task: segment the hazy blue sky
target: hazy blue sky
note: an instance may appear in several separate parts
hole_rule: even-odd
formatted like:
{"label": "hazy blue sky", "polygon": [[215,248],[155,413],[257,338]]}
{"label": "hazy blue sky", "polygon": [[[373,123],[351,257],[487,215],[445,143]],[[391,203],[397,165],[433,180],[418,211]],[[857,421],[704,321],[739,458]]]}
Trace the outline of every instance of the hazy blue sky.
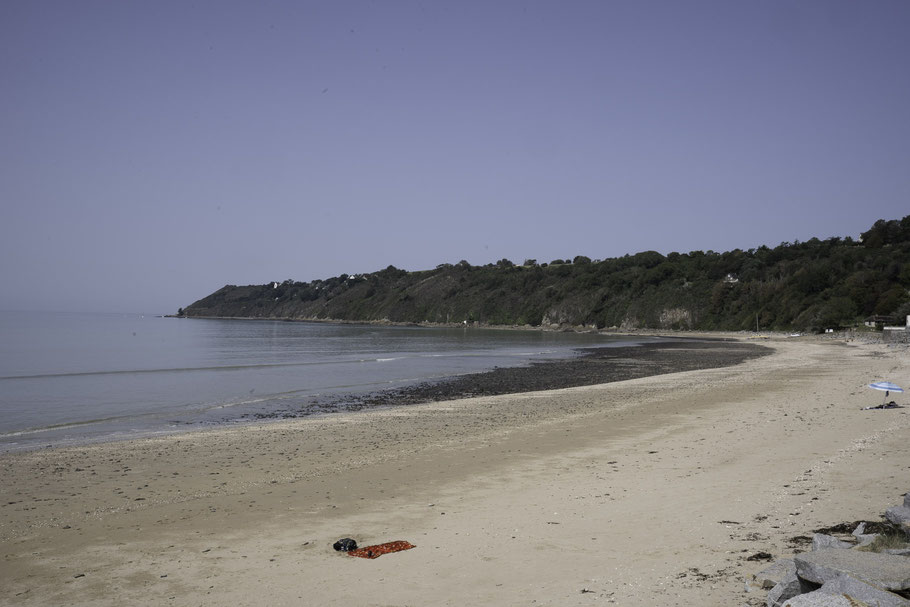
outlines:
{"label": "hazy blue sky", "polygon": [[313,279],[396,266],[414,271],[465,259],[473,264],[573,257],[608,258],[641,251],[725,250],[830,236],[857,236],[878,219],[910,215],[910,1],[789,1],[395,2],[3,1],[0,5],[0,203],[0,309],[24,308],[172,312],[225,285]]}

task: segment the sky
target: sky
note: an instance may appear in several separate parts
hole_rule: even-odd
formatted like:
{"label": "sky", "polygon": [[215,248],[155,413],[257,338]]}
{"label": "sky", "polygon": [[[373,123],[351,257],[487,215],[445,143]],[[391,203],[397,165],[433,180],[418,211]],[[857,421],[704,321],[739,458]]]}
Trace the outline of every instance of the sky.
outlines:
{"label": "sky", "polygon": [[0,310],[22,309],[173,313],[223,286],[324,278],[396,267],[415,271],[464,260],[478,266],[502,259],[546,261],[579,255],[601,260],[644,251],[733,250],[834,236],[857,237],[878,219],[898,219],[910,213],[910,2],[679,0],[376,2],[97,1],[4,0],[0,13]]}

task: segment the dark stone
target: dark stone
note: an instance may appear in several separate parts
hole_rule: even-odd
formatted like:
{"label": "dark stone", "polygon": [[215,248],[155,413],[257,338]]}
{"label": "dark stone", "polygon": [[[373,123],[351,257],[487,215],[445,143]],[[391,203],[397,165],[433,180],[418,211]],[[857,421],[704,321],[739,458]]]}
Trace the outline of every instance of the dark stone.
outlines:
{"label": "dark stone", "polygon": [[348,552],[357,549],[357,545],[356,541],[350,538],[344,538],[335,542],[333,546],[336,551]]}

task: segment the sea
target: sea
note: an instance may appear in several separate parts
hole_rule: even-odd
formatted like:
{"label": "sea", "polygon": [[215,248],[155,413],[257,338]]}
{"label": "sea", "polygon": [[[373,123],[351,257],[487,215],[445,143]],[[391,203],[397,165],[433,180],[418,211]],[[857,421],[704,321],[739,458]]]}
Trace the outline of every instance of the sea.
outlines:
{"label": "sea", "polygon": [[581,333],[458,327],[454,328],[250,320],[174,318],[151,314],[4,312],[0,315],[0,453],[158,435],[221,425],[245,423],[283,411],[299,415],[331,415],[324,402],[342,403],[359,395],[501,367],[526,365],[536,360],[572,357],[579,348],[631,344],[630,338]]}

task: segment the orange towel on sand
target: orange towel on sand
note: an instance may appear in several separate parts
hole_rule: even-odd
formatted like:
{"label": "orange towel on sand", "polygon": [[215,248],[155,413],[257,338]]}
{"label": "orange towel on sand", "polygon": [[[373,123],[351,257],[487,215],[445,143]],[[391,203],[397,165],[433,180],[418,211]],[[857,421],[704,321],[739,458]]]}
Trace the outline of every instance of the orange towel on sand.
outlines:
{"label": "orange towel on sand", "polygon": [[363,547],[347,552],[348,555],[364,558],[373,559],[385,554],[411,549],[417,547],[406,541],[393,541],[377,545]]}

